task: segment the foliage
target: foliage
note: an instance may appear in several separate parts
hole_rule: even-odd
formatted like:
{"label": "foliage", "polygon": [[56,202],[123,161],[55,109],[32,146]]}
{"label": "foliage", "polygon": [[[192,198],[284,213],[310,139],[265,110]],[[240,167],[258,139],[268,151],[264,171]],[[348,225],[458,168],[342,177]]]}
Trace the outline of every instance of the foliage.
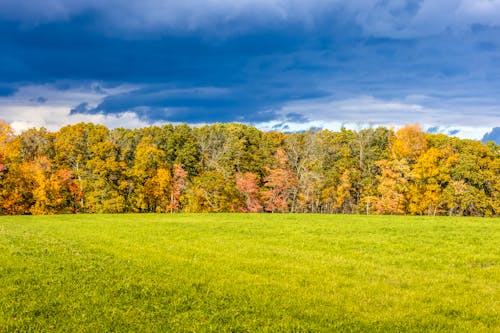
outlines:
{"label": "foliage", "polygon": [[295,133],[263,132],[244,124],[217,124],[195,128],[184,125],[154,126],[132,130],[122,128],[110,130],[103,126],[83,123],[64,127],[55,133],[43,129],[31,129],[16,135],[7,123],[0,121],[0,214],[23,214],[156,212],[286,212],[494,216],[500,215],[500,147],[492,143],[483,144],[478,141],[459,139],[440,134],[427,134],[417,125],[406,126],[396,131],[381,127],[355,131],[342,128],[338,133],[326,130]]}

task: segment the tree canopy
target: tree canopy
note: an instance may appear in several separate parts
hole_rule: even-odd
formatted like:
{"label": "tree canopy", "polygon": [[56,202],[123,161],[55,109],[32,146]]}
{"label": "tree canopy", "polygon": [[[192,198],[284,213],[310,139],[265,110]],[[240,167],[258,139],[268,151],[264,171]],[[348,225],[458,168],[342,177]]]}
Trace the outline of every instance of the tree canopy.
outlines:
{"label": "tree canopy", "polygon": [[104,126],[85,123],[67,126],[56,132],[33,128],[16,135],[7,123],[0,121],[0,214],[24,214],[156,212],[294,212],[333,213],[496,216],[500,215],[500,147],[494,144],[423,132],[418,125],[408,125],[396,131],[381,127],[356,131],[344,129],[338,132],[318,130],[295,133],[264,132],[243,124],[216,124],[193,128],[186,125],[155,126],[139,129],[109,129]]}

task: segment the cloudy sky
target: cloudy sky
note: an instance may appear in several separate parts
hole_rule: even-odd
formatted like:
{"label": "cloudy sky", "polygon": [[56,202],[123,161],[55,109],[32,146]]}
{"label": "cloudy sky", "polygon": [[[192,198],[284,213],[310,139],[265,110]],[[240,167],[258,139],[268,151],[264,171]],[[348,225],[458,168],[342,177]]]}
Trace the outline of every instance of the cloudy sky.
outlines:
{"label": "cloudy sky", "polygon": [[315,127],[335,129],[345,126],[356,129],[371,126],[398,126],[416,122],[430,132],[441,132],[479,140],[488,132],[488,139],[500,140],[500,0],[141,0],[1,0],[0,6],[0,117],[19,131],[32,126],[54,129],[73,122],[90,121],[113,127],[135,127],[168,122],[186,122],[193,125],[217,122],[241,122],[257,126],[262,129],[299,130]]}

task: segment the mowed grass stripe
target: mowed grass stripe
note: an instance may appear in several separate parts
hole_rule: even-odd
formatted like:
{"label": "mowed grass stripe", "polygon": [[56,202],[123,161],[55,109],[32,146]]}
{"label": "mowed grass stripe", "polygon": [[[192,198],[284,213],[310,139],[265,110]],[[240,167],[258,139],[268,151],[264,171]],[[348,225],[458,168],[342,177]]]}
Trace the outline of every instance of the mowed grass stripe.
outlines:
{"label": "mowed grass stripe", "polygon": [[500,219],[321,215],[246,214],[204,214],[138,215],[77,215],[0,217],[0,331],[232,331],[435,331],[500,332]]}

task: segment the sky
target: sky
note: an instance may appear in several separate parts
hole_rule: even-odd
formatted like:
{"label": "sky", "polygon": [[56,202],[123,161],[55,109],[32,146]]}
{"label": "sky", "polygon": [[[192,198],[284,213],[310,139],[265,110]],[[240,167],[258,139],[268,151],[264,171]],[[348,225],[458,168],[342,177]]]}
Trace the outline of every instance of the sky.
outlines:
{"label": "sky", "polygon": [[133,128],[166,123],[208,124],[218,122],[241,122],[266,130],[296,131],[318,128],[337,130],[343,126],[354,129],[379,126],[396,127],[417,122],[428,132],[454,135],[465,138],[494,140],[500,144],[500,0],[141,0],[0,0],[0,118],[8,122],[18,132],[31,127],[45,127],[52,130],[81,121],[99,123],[111,127]]}

